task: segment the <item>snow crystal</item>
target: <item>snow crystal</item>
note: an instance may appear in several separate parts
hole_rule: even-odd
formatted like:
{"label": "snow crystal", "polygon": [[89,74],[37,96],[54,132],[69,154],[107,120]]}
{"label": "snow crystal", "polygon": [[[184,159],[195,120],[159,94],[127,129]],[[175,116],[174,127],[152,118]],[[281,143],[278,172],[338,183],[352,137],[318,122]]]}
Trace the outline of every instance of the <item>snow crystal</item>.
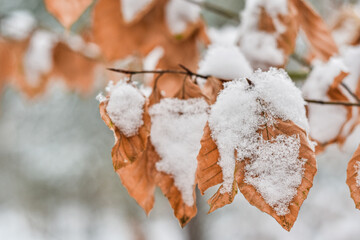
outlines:
{"label": "snow crystal", "polygon": [[[313,104],[309,104],[308,109],[311,136],[315,139],[322,143],[325,143],[337,137],[343,125],[347,120],[347,110],[341,106],[319,105]],[[329,101],[330,100],[327,94],[329,88],[336,76],[338,76],[342,71],[346,72],[348,70],[341,59],[333,57],[326,63],[321,62],[315,63],[314,67],[303,87],[303,96],[311,99]]]}
{"label": "snow crystal", "polygon": [[203,60],[199,64],[199,68],[198,73],[205,75],[210,75],[219,78],[232,80],[232,79],[244,77],[249,76],[253,71],[250,65],[240,50],[237,46],[231,46],[211,45],[208,50]]}
{"label": "snow crystal", "polygon": [[20,11],[15,11],[9,14],[6,18],[2,19],[0,25],[1,35],[17,40],[23,40],[27,38],[34,29],[35,28],[37,23],[36,20],[32,14],[28,11],[22,10],[18,10]]}
{"label": "snow crystal", "polygon": [[360,163],[358,160],[355,165],[355,169],[357,172],[356,180],[356,184],[359,188],[360,186]]}
{"label": "snow crystal", "polygon": [[153,0],[120,0],[123,17],[126,22],[130,22],[134,20],[135,19],[137,14],[144,10]]}
{"label": "snow crystal", "polygon": [[208,104],[202,99],[191,99],[187,100],[173,99],[166,98],[161,100],[160,103],[152,106],[149,111],[152,123],[151,132],[151,140],[161,159],[156,165],[157,171],[162,171],[173,176],[175,185],[179,190],[185,203],[190,206],[194,205],[193,193],[193,189],[195,181],[195,174],[197,166],[197,162],[196,158],[201,146],[200,141],[203,134],[203,129],[206,123],[208,115]]}
{"label": "snow crystal", "polygon": [[142,117],[144,110],[144,105],[146,101],[145,97],[132,85],[123,81],[121,81],[114,85],[110,82],[107,90],[110,94],[109,99],[106,110],[110,118],[117,128],[118,127],[123,134],[128,137],[133,136],[137,133],[139,128],[143,123]]}
{"label": "snow crystal", "polygon": [[[218,162],[222,169],[223,175],[223,193],[231,191],[234,178],[235,160],[252,159],[251,163],[248,167],[245,180],[252,184],[268,203],[274,207],[278,214],[283,214],[291,200],[302,176],[302,164],[307,160],[299,160],[298,155],[300,144],[297,136],[287,136],[279,135],[275,140],[265,141],[256,130],[265,125],[270,126],[276,123],[276,118],[280,118],[284,121],[290,120],[306,131],[309,129],[304,107],[305,103],[301,95],[301,91],[297,89],[284,70],[272,68],[267,72],[257,71],[248,77],[254,85],[250,86],[246,79],[239,79],[225,84],[224,89],[220,93],[216,102],[211,108],[209,119],[209,125],[211,129],[213,138],[217,144],[220,155]],[[284,179],[288,179],[279,185],[278,179]],[[236,149],[237,159],[233,156]],[[265,151],[269,156],[264,156]],[[267,170],[263,171],[266,165]],[[294,165],[295,161],[299,164]]]}
{"label": "snow crystal", "polygon": [[[245,9],[242,13],[242,19],[239,32],[239,41],[238,41],[242,51],[253,66],[264,68],[268,65],[282,65],[285,61],[283,50],[277,47],[277,37],[286,30],[286,27],[281,24],[278,18],[278,14],[284,15],[287,14],[287,0],[278,0],[274,1],[262,0],[247,0]],[[276,30],[275,33],[270,33],[258,30],[258,22],[260,18],[261,8],[264,8],[267,13],[271,16]]]}
{"label": "snow crystal", "polygon": [[172,34],[180,34],[184,32],[186,30],[189,23],[194,23],[198,20],[200,16],[201,8],[195,4],[182,0],[170,0],[166,7],[166,21],[168,25],[168,27]]}
{"label": "snow crystal", "polygon": [[53,64],[53,49],[58,40],[57,36],[49,31],[41,30],[37,30],[32,36],[27,50],[23,60],[24,64],[24,68],[28,83],[32,86],[36,86],[39,82],[42,75],[47,73],[52,70]]}

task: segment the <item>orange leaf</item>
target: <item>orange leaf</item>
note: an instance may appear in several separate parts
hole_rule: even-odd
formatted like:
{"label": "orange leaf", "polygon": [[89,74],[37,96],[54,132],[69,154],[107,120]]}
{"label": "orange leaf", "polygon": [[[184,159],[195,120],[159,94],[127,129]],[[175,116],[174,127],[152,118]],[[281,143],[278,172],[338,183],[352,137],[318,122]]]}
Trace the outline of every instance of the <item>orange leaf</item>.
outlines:
{"label": "orange leaf", "polygon": [[133,163],[121,168],[116,171],[120,178],[122,183],[127,190],[130,196],[134,198],[137,202],[144,210],[148,215],[153,207],[154,203],[154,193],[156,185],[155,180],[157,172],[155,168],[155,163],[158,158],[158,156],[153,147],[149,142],[146,149],[139,158],[136,159]]}
{"label": "orange leaf", "polygon": [[247,184],[244,180],[246,172],[245,168],[250,162],[249,158],[241,162],[240,170],[241,174],[237,180],[239,189],[250,204],[254,205],[260,210],[267,213],[276,219],[282,227],[288,231],[291,229],[297,218],[298,213],[303,202],[306,198],[310,189],[313,184],[313,179],[317,171],[316,164],[315,154],[310,145],[305,131],[297,126],[292,121],[283,121],[279,118],[273,127],[266,127],[259,131],[261,132],[263,139],[271,141],[278,135],[284,135],[288,136],[297,135],[300,137],[300,147],[298,159],[307,159],[301,184],[297,189],[297,193],[289,204],[289,213],[283,216],[279,216],[276,212],[264,199],[254,186]]}
{"label": "orange leaf", "polygon": [[60,41],[54,48],[53,52],[53,56],[54,68],[52,74],[57,77],[61,78],[68,86],[71,90],[75,90],[79,91],[83,93],[90,93],[93,89],[93,85],[95,78],[95,70],[98,65],[97,59],[87,57],[81,53],[73,50],[66,44]]}
{"label": "orange leaf", "polygon": [[326,61],[332,56],[338,53],[338,49],[329,29],[319,14],[304,0],[294,0],[296,3],[298,9],[300,26],[303,30],[310,44],[313,56],[324,61]]}
{"label": "orange leaf", "polygon": [[63,1],[55,0],[43,0],[45,1],[45,5],[48,11],[55,16],[62,25],[67,29],[69,29],[72,25],[81,15],[90,5],[92,2],[92,0],[61,0]]}
{"label": "orange leaf", "polygon": [[359,165],[360,159],[360,145],[352,157],[348,164],[347,171],[347,178],[346,182],[349,187],[352,199],[354,200],[355,205],[357,209],[360,209],[360,187],[358,183],[360,178],[359,175],[359,171],[360,163]]}
{"label": "orange leaf", "polygon": [[145,107],[143,117],[144,124],[139,129],[137,134],[130,137],[126,137],[112,122],[106,111],[107,102],[102,102],[99,107],[101,116],[106,125],[114,132],[115,140],[115,144],[112,150],[112,154],[113,164],[115,171],[132,163],[141,157],[146,148],[147,143],[150,130],[150,118],[147,111],[147,107]]}

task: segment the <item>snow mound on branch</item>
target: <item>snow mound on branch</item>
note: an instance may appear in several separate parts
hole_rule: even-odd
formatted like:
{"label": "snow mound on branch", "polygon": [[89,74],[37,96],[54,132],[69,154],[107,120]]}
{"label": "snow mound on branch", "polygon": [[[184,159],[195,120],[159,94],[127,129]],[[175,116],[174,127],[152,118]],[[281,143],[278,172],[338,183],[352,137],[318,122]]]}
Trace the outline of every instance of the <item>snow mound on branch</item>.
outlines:
{"label": "snow mound on branch", "polygon": [[136,15],[144,10],[153,0],[120,0],[123,17],[125,21],[125,22],[129,22],[133,21],[136,17]]}
{"label": "snow mound on branch", "polygon": [[[254,85],[249,84],[246,79],[240,79],[224,84],[224,90],[220,92],[216,102],[211,108],[209,118],[209,124],[213,138],[217,144],[220,155],[218,162],[223,171],[223,184],[222,193],[231,191],[234,178],[235,160],[251,159],[246,170],[245,181],[253,185],[264,198],[266,202],[276,210],[279,215],[287,214],[289,204],[296,193],[296,189],[301,182],[303,171],[303,165],[305,161],[298,158],[300,143],[298,136],[279,135],[270,141],[264,140],[261,135],[257,132],[260,127],[265,125],[270,126],[276,123],[276,117],[284,121],[290,120],[307,132],[309,128],[305,112],[305,104],[300,91],[294,84],[284,70],[272,68],[267,72],[257,71],[248,77]],[[237,154],[237,159],[235,159],[235,150]]]}
{"label": "snow mound on branch", "polygon": [[203,134],[203,129],[206,123],[208,115],[208,104],[201,98],[184,100],[176,99],[162,99],[160,103],[151,107],[149,111],[152,123],[151,132],[151,140],[155,148],[161,159],[156,165],[157,170],[164,172],[173,176],[175,185],[181,193],[184,202],[191,207],[194,203],[193,192],[195,181],[195,174],[197,166],[197,162],[196,158],[201,146],[200,141]]}
{"label": "snow mound on branch", "polygon": [[37,24],[37,22],[33,15],[28,11],[22,10],[18,10],[20,11],[15,11],[10,13],[6,18],[2,19],[0,25],[1,35],[16,40],[22,40],[26,39],[35,28]]}
{"label": "snow mound on branch", "polygon": [[[257,67],[264,68],[268,65],[277,66],[284,64],[285,59],[283,50],[278,48],[277,37],[286,30],[286,26],[281,23],[278,18],[278,14],[286,15],[288,11],[287,6],[287,0],[277,0],[273,1],[263,0],[247,0],[245,8],[241,15],[241,22],[239,34],[239,45],[241,49],[254,68]],[[271,16],[275,27],[275,33],[269,33],[258,29],[258,25],[262,7]]]}
{"label": "snow mound on branch", "polygon": [[107,89],[109,93],[109,100],[107,105],[106,110],[110,118],[117,128],[118,127],[123,134],[128,137],[133,136],[137,133],[140,126],[144,124],[142,116],[144,112],[144,105],[146,101],[145,97],[141,93],[141,92],[132,85],[123,81],[119,81],[115,86],[110,83]]}
{"label": "snow mound on branch", "polygon": [[219,78],[232,80],[233,79],[249,76],[253,71],[250,65],[240,50],[237,46],[229,46],[213,45],[209,47],[203,60],[199,64],[199,68],[198,73],[205,75],[210,75]]}
{"label": "snow mound on branch", "polygon": [[[310,131],[312,137],[322,143],[328,142],[337,137],[340,132],[343,125],[347,120],[347,110],[342,106],[321,105],[311,104],[308,107]],[[348,70],[342,59],[333,57],[327,63],[319,62],[315,63],[314,67],[304,85],[302,89],[305,98],[328,101],[330,100],[327,93],[334,80],[342,71],[347,72]]]}
{"label": "snow mound on branch", "polygon": [[27,81],[31,86],[37,86],[39,83],[43,75],[48,73],[52,70],[53,66],[53,49],[58,41],[58,37],[53,33],[43,30],[37,30],[32,36],[27,50],[23,59],[25,72]]}
{"label": "snow mound on branch", "polygon": [[188,24],[195,23],[197,22],[200,16],[201,8],[195,4],[182,0],[170,0],[168,4],[166,6],[166,21],[169,29],[172,34],[180,34],[187,30]]}

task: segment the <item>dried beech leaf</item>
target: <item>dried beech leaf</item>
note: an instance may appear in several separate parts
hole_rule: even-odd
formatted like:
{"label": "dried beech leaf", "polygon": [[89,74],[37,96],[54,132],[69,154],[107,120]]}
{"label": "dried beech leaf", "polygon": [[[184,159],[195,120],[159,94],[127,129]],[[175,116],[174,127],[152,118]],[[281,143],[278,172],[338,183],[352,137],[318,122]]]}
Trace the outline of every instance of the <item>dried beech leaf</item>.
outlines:
{"label": "dried beech leaf", "polygon": [[303,30],[311,46],[312,55],[316,58],[326,61],[333,55],[338,53],[338,49],[329,29],[318,13],[304,0],[293,0],[297,2],[296,3],[298,9],[300,26]]}
{"label": "dried beech leaf", "polygon": [[223,82],[220,80],[214,77],[209,77],[204,85],[203,90],[204,95],[208,97],[211,104],[215,103],[217,97],[219,93],[223,88]]}
{"label": "dried beech leaf", "polygon": [[93,85],[95,78],[95,73],[96,67],[98,63],[97,59],[87,57],[81,53],[73,51],[69,46],[64,43],[60,42],[54,47],[53,53],[53,57],[54,67],[52,74],[57,77],[61,78],[67,85],[71,90],[76,90],[82,93],[90,93],[93,89]]}
{"label": "dried beech leaf", "polygon": [[[204,133],[201,142],[201,148],[199,154],[197,158],[198,162],[197,173],[196,171],[198,187],[202,195],[209,188],[217,185],[222,183],[223,179],[222,168],[218,165],[219,153],[217,146],[211,136],[211,131],[208,122],[204,129]],[[234,180],[233,191],[230,193],[220,193],[221,186],[219,189],[208,201],[210,208],[209,213],[228,204],[232,203],[234,198],[237,193],[237,188]],[[238,175],[237,166],[234,175]]]}
{"label": "dried beech leaf", "polygon": [[[173,177],[171,175],[163,173],[164,172],[159,172],[157,176],[157,180],[156,181],[158,186],[159,186],[163,193],[168,199],[171,206],[174,210],[174,213],[180,224],[183,228],[197,213],[195,191],[193,193],[194,204],[191,207],[184,203],[181,193],[175,185]],[[195,190],[195,183],[194,185],[194,190]]]}
{"label": "dried beech leaf", "polygon": [[107,102],[102,102],[99,107],[101,116],[106,125],[114,132],[115,140],[115,144],[112,150],[112,155],[113,165],[116,172],[121,168],[126,166],[132,163],[142,156],[143,152],[145,151],[150,131],[150,118],[147,111],[147,107],[145,107],[143,117],[144,124],[140,127],[137,134],[130,137],[126,137],[112,122],[106,111]]}
{"label": "dried beech leaf", "polygon": [[298,135],[300,139],[300,147],[298,159],[307,159],[304,168],[304,174],[300,185],[297,190],[297,193],[294,197],[289,205],[290,213],[283,216],[279,216],[270,205],[268,205],[258,191],[251,185],[244,182],[245,174],[245,167],[249,162],[249,158],[241,162],[240,171],[240,177],[237,179],[238,183],[239,189],[250,204],[254,205],[260,210],[267,213],[276,219],[282,227],[288,231],[291,229],[297,218],[298,213],[303,202],[306,198],[310,189],[313,184],[313,179],[317,171],[315,155],[308,141],[307,135],[305,131],[297,126],[292,121],[282,121],[281,119],[277,119],[277,123],[272,127],[265,126],[264,130],[259,130],[265,140],[269,140],[270,141],[279,135],[285,135],[287,136]]}
{"label": "dried beech leaf", "polygon": [[198,85],[197,85],[188,77],[186,77],[183,81],[183,83],[179,90],[175,95],[174,97],[177,98],[185,100],[192,98],[197,98],[201,97],[206,98],[204,94],[202,92]]}
{"label": "dried beech leaf", "polygon": [[134,198],[138,204],[142,207],[148,215],[153,207],[154,203],[154,193],[156,185],[155,180],[157,172],[155,168],[155,163],[159,157],[152,146],[149,142],[146,149],[139,158],[136,159],[133,163],[121,168],[116,171],[120,178],[122,183],[127,190],[130,196]]}
{"label": "dried beech leaf", "polygon": [[92,0],[60,0],[62,1],[56,0],[44,0],[47,10],[56,17],[61,24],[68,30],[71,26],[81,15],[90,5],[92,2]]}
{"label": "dried beech leaf", "polygon": [[347,178],[346,182],[349,187],[351,196],[354,201],[356,209],[360,209],[360,189],[357,178],[359,178],[358,173],[359,175],[359,170],[360,164],[359,166],[360,160],[360,145],[352,157],[348,164],[347,171]]}

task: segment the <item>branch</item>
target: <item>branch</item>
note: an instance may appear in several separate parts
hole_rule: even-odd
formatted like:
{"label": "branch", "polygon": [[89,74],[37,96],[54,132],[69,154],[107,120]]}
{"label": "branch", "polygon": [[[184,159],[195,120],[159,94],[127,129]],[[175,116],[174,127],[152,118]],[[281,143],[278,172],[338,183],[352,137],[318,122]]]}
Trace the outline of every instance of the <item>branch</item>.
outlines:
{"label": "branch", "polygon": [[360,107],[360,101],[359,103],[355,103],[339,101],[328,101],[316,100],[308,99],[304,99],[306,102],[315,104],[330,105],[336,105],[349,106],[353,106]]}
{"label": "branch", "polygon": [[[182,65],[178,65],[186,71],[176,70],[150,70],[134,71],[122,69],[108,68],[108,70],[125,74],[135,75],[136,74],[158,74],[160,75],[156,78],[156,82],[162,75],[167,74],[179,74],[189,76],[194,76],[205,79],[212,77],[212,76],[201,75],[193,72],[189,70],[189,69]],[[351,106],[360,107],[360,101],[356,103],[339,101],[327,101],[308,99],[303,99],[307,102],[312,104],[333,105]],[[253,84],[249,79],[245,79],[248,81],[249,85]]]}
{"label": "branch", "polygon": [[360,103],[360,100],[355,93],[353,93],[350,89],[345,83],[341,82],[340,85],[345,88],[346,91],[359,103]]}
{"label": "branch", "polygon": [[186,1],[193,4],[197,5],[204,9],[225,17],[232,20],[237,21],[235,22],[240,23],[240,18],[238,13],[225,9],[217,5],[207,2],[202,2],[194,0],[184,0]]}
{"label": "branch", "polygon": [[[210,76],[203,75],[191,72],[191,71],[186,68],[187,69],[186,71],[174,70],[150,70],[134,71],[122,69],[108,68],[106,69],[108,70],[125,74],[135,75],[138,74],[177,74],[193,76],[205,79],[209,78]],[[184,66],[183,68],[185,68]]]}

